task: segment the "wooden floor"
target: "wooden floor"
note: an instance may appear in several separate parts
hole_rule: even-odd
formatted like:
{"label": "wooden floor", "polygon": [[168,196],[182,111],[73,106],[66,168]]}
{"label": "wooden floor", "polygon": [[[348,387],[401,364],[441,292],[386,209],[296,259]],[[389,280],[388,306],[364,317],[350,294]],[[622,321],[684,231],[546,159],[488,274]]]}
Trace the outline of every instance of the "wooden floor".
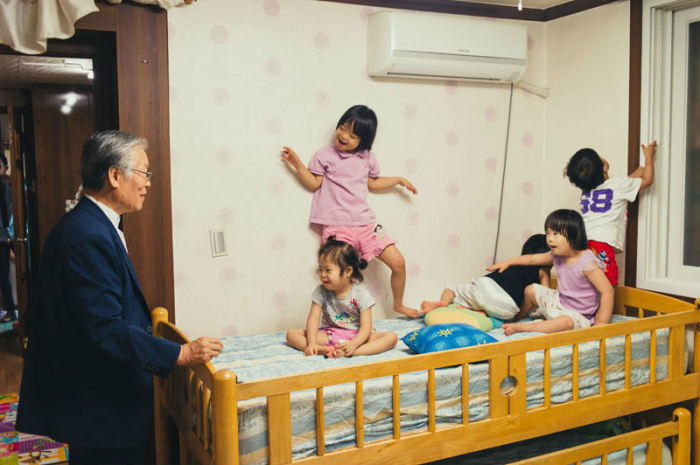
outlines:
{"label": "wooden floor", "polygon": [[0,334],[0,394],[9,394],[19,392],[23,365],[23,350],[21,341],[19,336],[13,333]]}

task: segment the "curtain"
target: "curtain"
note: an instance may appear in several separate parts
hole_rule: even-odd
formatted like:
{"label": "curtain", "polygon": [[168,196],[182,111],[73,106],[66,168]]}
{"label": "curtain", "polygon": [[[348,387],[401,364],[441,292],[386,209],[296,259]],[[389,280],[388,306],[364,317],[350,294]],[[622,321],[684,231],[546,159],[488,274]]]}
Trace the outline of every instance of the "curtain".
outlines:
{"label": "curtain", "polygon": [[[5,44],[19,52],[29,54],[38,54],[46,52],[47,40],[51,38],[60,39],[66,39],[72,37],[75,32],[74,24],[81,18],[98,10],[94,0],[0,0],[0,43]],[[168,9],[192,2],[183,0],[134,0],[140,3],[157,5],[164,9]],[[112,3],[121,3],[121,0],[108,0]]]}

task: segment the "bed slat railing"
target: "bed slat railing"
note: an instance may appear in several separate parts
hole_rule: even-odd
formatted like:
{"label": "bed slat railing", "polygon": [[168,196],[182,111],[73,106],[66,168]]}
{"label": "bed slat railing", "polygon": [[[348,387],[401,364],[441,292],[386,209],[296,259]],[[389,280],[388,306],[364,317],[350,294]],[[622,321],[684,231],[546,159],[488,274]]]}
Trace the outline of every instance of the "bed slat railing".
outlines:
{"label": "bed slat railing", "polygon": [[267,397],[267,413],[268,441],[269,461],[270,465],[276,465],[289,463],[292,459],[291,430],[291,414],[290,393],[271,395]]}
{"label": "bed slat railing", "polygon": [[364,411],[363,388],[363,382],[358,380],[355,384],[355,388],[356,426],[356,444],[358,448],[364,448]]}
{"label": "bed slat railing", "polygon": [[600,395],[604,395],[606,392],[606,373],[607,369],[606,364],[606,339],[599,340],[599,391]]}
{"label": "bed slat railing", "polygon": [[462,424],[467,425],[469,422],[469,363],[462,363],[461,388],[461,397],[462,419]]}
{"label": "bed slat railing", "polygon": [[395,440],[399,440],[401,435],[400,422],[400,384],[398,375],[392,375],[392,413],[393,433],[393,437]]}
{"label": "bed slat railing", "polygon": [[511,415],[519,415],[525,413],[527,409],[526,402],[527,389],[526,368],[526,353],[511,356],[509,360],[509,376],[513,378],[516,384],[514,387],[513,391],[508,394],[509,402],[509,411]]}
{"label": "bed slat railing", "polygon": [[669,437],[673,437],[673,464],[690,464],[690,427],[691,423],[690,412],[683,408],[679,408],[674,411],[674,417],[672,421],[619,435],[529,459],[511,463],[510,465],[556,465],[566,463],[580,463],[588,459],[600,458],[603,465],[608,463],[607,457],[609,453],[621,450],[627,450],[627,463],[632,464],[633,447],[646,443],[647,449],[647,456],[646,463],[650,465],[657,465],[661,462],[662,440]]}
{"label": "bed slat railing", "polygon": [[491,359],[489,363],[490,364],[489,377],[489,400],[490,418],[497,418],[506,416],[508,413],[508,398],[503,395],[501,391],[502,382],[508,375],[508,357],[499,356]]}
{"label": "bed slat railing", "polygon": [[322,457],[325,453],[325,430],[324,407],[323,387],[318,387],[316,390],[316,428],[317,450],[317,454]]}

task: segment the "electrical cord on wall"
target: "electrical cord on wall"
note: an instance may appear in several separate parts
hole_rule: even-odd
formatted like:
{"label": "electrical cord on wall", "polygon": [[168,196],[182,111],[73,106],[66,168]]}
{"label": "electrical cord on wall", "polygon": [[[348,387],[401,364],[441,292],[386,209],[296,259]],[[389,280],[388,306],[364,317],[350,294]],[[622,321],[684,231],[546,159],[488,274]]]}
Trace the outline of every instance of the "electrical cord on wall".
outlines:
{"label": "electrical cord on wall", "polygon": [[492,262],[492,264],[496,264],[496,260],[500,233],[502,210],[504,188],[509,141],[509,136],[511,121],[511,116],[513,93],[514,86],[512,82],[510,85],[510,93],[508,113],[507,126],[505,142],[504,160],[502,172],[502,178],[500,191],[496,237]]}

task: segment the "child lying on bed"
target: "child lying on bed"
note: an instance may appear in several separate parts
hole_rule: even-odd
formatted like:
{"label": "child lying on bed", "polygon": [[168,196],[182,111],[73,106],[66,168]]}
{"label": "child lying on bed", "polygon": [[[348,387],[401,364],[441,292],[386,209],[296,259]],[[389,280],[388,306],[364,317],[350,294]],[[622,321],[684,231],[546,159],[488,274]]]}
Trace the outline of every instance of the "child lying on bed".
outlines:
{"label": "child lying on bed", "polygon": [[585,328],[594,325],[608,324],[613,310],[614,290],[604,273],[602,263],[589,249],[583,218],[577,211],[562,209],[550,213],[545,222],[546,240],[552,252],[530,255],[522,255],[488,267],[489,271],[505,272],[510,267],[516,265],[554,265],[557,273],[558,291],[532,283],[526,290],[522,318],[529,307],[534,309],[529,316],[544,318],[544,320],[527,323],[514,323],[504,324],[503,328],[506,335],[524,331],[549,333],[573,329]]}
{"label": "child lying on bed", "polygon": [[[438,301],[423,301],[420,310],[425,314],[438,308],[445,307],[454,302],[460,307],[482,312],[489,316],[503,320],[511,320],[519,314],[524,302],[524,288],[533,283],[538,283],[549,287],[549,267],[533,266],[513,266],[506,269],[503,273],[493,272],[481,277],[474,278],[471,282],[444,289]],[[537,234],[530,237],[522,246],[522,255],[549,252],[545,234]]]}
{"label": "child lying on bed", "polygon": [[361,284],[363,278],[360,270],[365,268],[367,264],[352,246],[331,236],[321,247],[318,254],[318,267],[321,284],[312,293],[312,302],[305,330],[295,328],[287,331],[286,338],[289,345],[303,351],[305,355],[314,355],[321,354],[331,358],[375,354],[389,350],[397,344],[397,335],[392,332],[372,333],[372,308],[375,304],[373,297]]}

